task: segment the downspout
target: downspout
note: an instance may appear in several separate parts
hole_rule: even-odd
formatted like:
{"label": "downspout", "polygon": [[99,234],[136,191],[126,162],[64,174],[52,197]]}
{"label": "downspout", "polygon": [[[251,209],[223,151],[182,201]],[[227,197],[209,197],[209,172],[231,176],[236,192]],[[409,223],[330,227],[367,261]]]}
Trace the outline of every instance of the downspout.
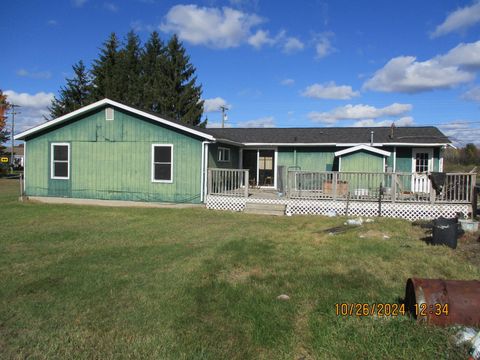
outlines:
{"label": "downspout", "polygon": [[208,144],[212,143],[214,142],[208,141],[204,141],[202,142],[201,161],[201,191],[200,198],[201,202],[204,202],[206,193],[207,176],[208,160]]}

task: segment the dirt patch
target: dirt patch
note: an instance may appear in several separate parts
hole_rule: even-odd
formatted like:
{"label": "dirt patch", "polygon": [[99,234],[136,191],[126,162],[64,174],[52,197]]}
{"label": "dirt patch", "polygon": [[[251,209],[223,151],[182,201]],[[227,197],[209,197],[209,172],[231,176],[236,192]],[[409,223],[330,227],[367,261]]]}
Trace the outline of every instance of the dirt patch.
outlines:
{"label": "dirt patch", "polygon": [[361,238],[374,239],[382,239],[389,238],[391,237],[390,233],[376,230],[369,230],[367,231],[359,234],[360,239]]}
{"label": "dirt patch", "polygon": [[461,236],[458,240],[458,244],[457,251],[464,259],[473,264],[480,267],[480,231],[475,233],[466,233]]}
{"label": "dirt patch", "polygon": [[252,278],[264,278],[264,273],[260,267],[256,267],[249,269],[242,268],[236,267],[230,271],[226,271],[222,272],[218,275],[219,280],[222,280],[232,284],[236,284],[248,282],[247,281]]}

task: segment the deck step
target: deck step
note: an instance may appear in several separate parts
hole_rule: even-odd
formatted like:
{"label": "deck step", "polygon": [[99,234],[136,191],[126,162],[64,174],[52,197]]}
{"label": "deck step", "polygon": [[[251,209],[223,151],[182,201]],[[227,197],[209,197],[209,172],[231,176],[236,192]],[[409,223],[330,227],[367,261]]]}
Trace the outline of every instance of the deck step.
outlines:
{"label": "deck step", "polygon": [[244,211],[246,213],[253,214],[268,215],[281,216],[285,215],[286,204],[273,204],[263,203],[247,202]]}

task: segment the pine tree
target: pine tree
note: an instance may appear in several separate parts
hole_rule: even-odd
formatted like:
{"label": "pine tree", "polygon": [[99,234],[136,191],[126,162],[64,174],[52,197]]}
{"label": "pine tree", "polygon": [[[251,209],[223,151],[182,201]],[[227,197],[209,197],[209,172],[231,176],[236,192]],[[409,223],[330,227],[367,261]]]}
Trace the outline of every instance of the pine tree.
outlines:
{"label": "pine tree", "polygon": [[165,97],[164,74],[166,59],[166,50],[164,45],[159,36],[158,32],[154,31],[146,43],[142,59],[142,69],[140,77],[140,81],[143,86],[143,108],[154,112],[161,113],[161,99]]}
{"label": "pine tree", "polygon": [[119,62],[119,51],[118,49],[120,45],[115,33],[111,33],[109,39],[103,44],[103,48],[100,49],[100,54],[98,59],[94,60],[93,67],[91,71],[93,78],[93,83],[92,98],[95,100],[100,100],[104,98],[109,98],[115,100],[121,100],[123,91],[120,86],[118,79],[120,71],[118,64]]}
{"label": "pine tree", "polygon": [[6,120],[7,118],[6,113],[9,108],[9,104],[7,100],[7,96],[3,94],[3,92],[0,88],[0,155],[4,153],[5,151],[5,147],[1,145],[5,143],[9,140],[9,133],[7,129],[7,125]]}
{"label": "pine tree", "polygon": [[59,92],[59,97],[54,97],[49,108],[50,114],[50,119],[56,118],[78,109],[89,104],[91,101],[91,80],[90,75],[83,62],[80,60],[77,64],[73,65],[74,77],[66,79],[67,83],[63,88],[62,86]]}
{"label": "pine tree", "polygon": [[141,60],[143,53],[139,37],[131,30],[126,37],[126,46],[118,52],[118,62],[116,83],[116,87],[123,90],[119,95],[118,100],[131,106],[142,107],[144,105],[142,101],[143,96],[140,76],[141,70]]}
{"label": "pine tree", "polygon": [[202,90],[200,85],[196,85],[195,67],[189,62],[190,58],[186,53],[185,49],[178,39],[174,34],[168,43],[167,48],[166,61],[164,75],[166,95],[161,99],[161,105],[160,109],[162,113],[184,123],[197,126],[200,122],[203,111],[203,102],[201,99]]}

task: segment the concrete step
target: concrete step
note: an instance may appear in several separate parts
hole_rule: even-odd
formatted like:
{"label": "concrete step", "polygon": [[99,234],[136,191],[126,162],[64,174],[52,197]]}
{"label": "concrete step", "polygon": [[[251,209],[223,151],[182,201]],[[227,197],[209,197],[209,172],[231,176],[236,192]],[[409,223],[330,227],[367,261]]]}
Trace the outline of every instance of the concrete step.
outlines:
{"label": "concrete step", "polygon": [[268,215],[281,216],[285,215],[286,204],[275,204],[261,203],[247,202],[244,211],[245,213],[254,214]]}

